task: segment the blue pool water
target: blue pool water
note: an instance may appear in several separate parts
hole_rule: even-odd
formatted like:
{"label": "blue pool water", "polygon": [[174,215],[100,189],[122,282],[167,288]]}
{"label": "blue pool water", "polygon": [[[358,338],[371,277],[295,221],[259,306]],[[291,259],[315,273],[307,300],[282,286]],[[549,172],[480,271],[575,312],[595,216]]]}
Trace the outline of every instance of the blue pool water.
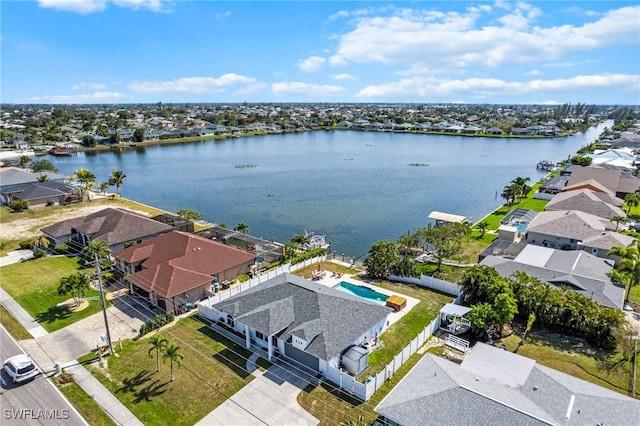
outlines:
{"label": "blue pool water", "polygon": [[380,293],[363,286],[356,285],[343,281],[332,288],[355,296],[361,298],[365,299],[378,304],[384,305],[389,296]]}
{"label": "blue pool water", "polygon": [[522,233],[526,232],[526,231],[528,224],[527,222],[518,221],[511,224],[515,227]]}

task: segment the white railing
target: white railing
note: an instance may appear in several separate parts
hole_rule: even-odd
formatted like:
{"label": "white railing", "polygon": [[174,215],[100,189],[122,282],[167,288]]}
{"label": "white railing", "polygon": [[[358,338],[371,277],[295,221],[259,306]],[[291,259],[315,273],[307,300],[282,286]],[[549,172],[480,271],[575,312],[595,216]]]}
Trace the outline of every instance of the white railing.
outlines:
{"label": "white railing", "polygon": [[462,352],[466,352],[469,348],[469,341],[463,339],[453,335],[449,334],[448,334],[445,339],[445,345],[446,345]]}

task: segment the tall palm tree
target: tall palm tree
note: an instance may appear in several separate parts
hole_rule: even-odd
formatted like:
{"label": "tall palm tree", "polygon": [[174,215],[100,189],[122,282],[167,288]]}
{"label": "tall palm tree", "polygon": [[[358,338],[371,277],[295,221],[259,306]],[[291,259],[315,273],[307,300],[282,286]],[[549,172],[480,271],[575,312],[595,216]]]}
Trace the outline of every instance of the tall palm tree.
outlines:
{"label": "tall palm tree", "polygon": [[86,274],[80,272],[66,277],[64,277],[60,280],[57,292],[62,295],[70,293],[76,306],[81,304],[84,296],[89,289],[90,283],[91,282],[90,277]]}
{"label": "tall palm tree", "polygon": [[109,259],[110,253],[110,248],[107,243],[101,240],[94,239],[82,249],[82,254],[86,260],[90,261],[94,261],[97,255],[98,259],[101,260]]}
{"label": "tall palm tree", "polygon": [[627,288],[625,294],[625,301],[629,299],[629,295],[632,287],[637,286],[640,282],[640,259],[636,258],[623,258],[620,263],[620,269],[624,271],[628,274],[629,278]]}
{"label": "tall palm tree", "polygon": [[631,208],[636,207],[640,204],[640,194],[637,192],[633,192],[635,193],[630,193],[625,196],[624,200],[624,204],[626,204],[626,213],[629,214],[631,209]]}
{"label": "tall palm tree", "polygon": [[51,242],[44,234],[42,234],[33,240],[31,245],[33,249],[41,249],[45,250],[50,246]]}
{"label": "tall palm tree", "polygon": [[168,344],[164,351],[163,358],[168,358],[170,361],[170,380],[174,382],[174,374],[173,367],[174,363],[179,367],[181,367],[184,356],[181,352],[181,348],[179,346],[172,344]]}
{"label": "tall palm tree", "polygon": [[527,184],[530,180],[529,176],[525,178],[521,177],[518,177],[511,181],[511,184],[516,186],[518,188],[517,192],[517,197],[521,199],[525,197],[531,189]]}
{"label": "tall palm tree", "polygon": [[159,334],[157,334],[149,339],[148,343],[151,347],[149,349],[148,354],[151,358],[153,350],[156,354],[156,358],[157,368],[156,372],[160,372],[160,353],[165,351],[166,347],[167,347],[168,341],[165,337]]}
{"label": "tall palm tree", "polygon": [[620,223],[623,223],[627,221],[627,219],[625,216],[617,215],[615,216],[613,216],[610,220],[615,223],[616,223],[616,227],[614,231],[617,231],[618,227],[619,227]]}
{"label": "tall palm tree", "polygon": [[247,234],[249,230],[249,227],[247,223],[245,222],[239,222],[234,229],[236,231],[245,234]]}
{"label": "tall palm tree", "polygon": [[612,247],[608,252],[606,256],[617,256],[622,259],[626,258],[633,259],[640,259],[640,250],[637,245],[633,244],[627,247],[619,246]]}
{"label": "tall palm tree", "polygon": [[98,187],[101,193],[104,194],[106,190],[110,185],[110,183],[106,181],[103,181],[99,183]]}
{"label": "tall palm tree", "polygon": [[116,187],[116,192],[117,196],[120,196],[120,187],[123,183],[126,176],[121,170],[113,170],[110,176],[110,178],[109,182]]}
{"label": "tall palm tree", "polygon": [[488,229],[489,224],[485,221],[480,221],[476,226],[481,232],[481,233],[480,237],[482,238],[485,234],[487,227]]}

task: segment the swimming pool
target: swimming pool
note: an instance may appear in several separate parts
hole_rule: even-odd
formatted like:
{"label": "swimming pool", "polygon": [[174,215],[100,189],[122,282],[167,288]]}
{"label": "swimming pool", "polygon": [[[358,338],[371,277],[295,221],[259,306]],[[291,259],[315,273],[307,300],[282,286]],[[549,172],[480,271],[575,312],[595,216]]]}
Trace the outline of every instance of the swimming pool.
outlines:
{"label": "swimming pool", "polygon": [[384,305],[389,296],[380,293],[368,288],[368,287],[357,285],[342,281],[332,288],[340,291],[365,299],[378,304]]}
{"label": "swimming pool", "polygon": [[526,232],[526,231],[528,224],[529,223],[521,221],[518,221],[514,222],[510,225],[517,228],[519,232],[523,233]]}

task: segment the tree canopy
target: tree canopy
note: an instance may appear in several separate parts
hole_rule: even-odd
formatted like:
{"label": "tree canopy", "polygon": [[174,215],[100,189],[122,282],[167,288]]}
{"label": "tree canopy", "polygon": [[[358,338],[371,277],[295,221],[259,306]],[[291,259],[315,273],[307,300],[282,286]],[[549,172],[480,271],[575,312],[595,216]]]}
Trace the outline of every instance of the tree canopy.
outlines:
{"label": "tree canopy", "polygon": [[387,278],[392,272],[395,266],[401,260],[398,249],[399,248],[397,243],[390,241],[381,241],[374,243],[369,251],[369,256],[364,260],[364,265],[367,271],[367,275],[372,278],[379,279]]}

